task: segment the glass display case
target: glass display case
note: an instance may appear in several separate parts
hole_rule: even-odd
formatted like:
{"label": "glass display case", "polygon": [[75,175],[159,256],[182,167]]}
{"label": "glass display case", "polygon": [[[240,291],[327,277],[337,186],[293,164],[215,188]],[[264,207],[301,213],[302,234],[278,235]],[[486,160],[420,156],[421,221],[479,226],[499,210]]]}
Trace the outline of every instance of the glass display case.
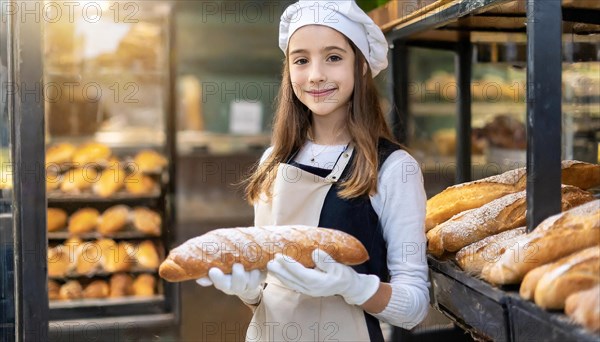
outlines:
{"label": "glass display case", "polygon": [[46,153],[47,231],[48,288],[50,332],[58,334],[77,320],[90,320],[101,328],[114,329],[129,324],[126,329],[136,329],[143,325],[175,324],[178,318],[178,286],[158,278],[158,266],[165,257],[175,238],[174,187],[175,153],[173,89],[174,85],[173,56],[172,4],[168,2],[117,2],[109,1],[81,4],[86,10],[75,7],[72,16],[63,15],[74,3],[54,1],[43,7],[45,17],[54,19],[43,22],[43,58]]}

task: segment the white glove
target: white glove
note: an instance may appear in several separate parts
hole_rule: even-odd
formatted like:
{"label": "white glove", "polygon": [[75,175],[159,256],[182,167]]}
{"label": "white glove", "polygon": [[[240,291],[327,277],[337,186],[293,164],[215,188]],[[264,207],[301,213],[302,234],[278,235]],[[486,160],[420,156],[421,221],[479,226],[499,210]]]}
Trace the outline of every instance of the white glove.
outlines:
{"label": "white glove", "polygon": [[266,272],[262,272],[259,270],[245,271],[243,265],[239,263],[235,263],[232,268],[232,275],[225,274],[218,268],[214,267],[209,270],[208,277],[197,279],[198,284],[205,287],[212,285],[216,288],[229,295],[236,295],[243,301],[249,304],[254,304],[259,301],[262,290],[262,284],[266,277]]}
{"label": "white glove", "polygon": [[293,259],[279,254],[276,255],[275,259],[269,262],[267,266],[269,272],[281,281],[283,285],[289,288],[313,297],[324,297],[336,295],[341,295],[348,304],[355,305],[362,305],[375,294],[379,287],[380,281],[377,276],[357,273],[350,267],[337,262],[328,254],[322,250],[316,249],[312,254],[312,258],[316,265],[315,269],[310,269],[305,267]]}

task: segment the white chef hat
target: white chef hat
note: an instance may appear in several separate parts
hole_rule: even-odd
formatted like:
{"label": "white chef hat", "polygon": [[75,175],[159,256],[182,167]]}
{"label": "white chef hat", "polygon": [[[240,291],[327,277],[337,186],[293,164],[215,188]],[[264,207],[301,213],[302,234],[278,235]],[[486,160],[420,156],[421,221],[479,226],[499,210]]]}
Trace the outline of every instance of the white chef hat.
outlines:
{"label": "white chef hat", "polygon": [[365,12],[352,0],[327,1],[307,0],[300,0],[287,8],[281,16],[279,32],[279,47],[286,53],[289,40],[295,31],[303,26],[316,24],[330,27],[345,35],[358,47],[368,62],[374,77],[388,66],[387,56],[388,50],[388,44],[381,30]]}

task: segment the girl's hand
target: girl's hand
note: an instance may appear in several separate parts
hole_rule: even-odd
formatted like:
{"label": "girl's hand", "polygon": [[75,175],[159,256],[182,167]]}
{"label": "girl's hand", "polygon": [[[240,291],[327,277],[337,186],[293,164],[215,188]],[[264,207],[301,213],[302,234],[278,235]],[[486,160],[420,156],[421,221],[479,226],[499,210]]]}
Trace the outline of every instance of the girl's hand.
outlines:
{"label": "girl's hand", "polygon": [[197,280],[198,284],[205,287],[212,285],[216,288],[229,295],[236,295],[243,301],[249,304],[254,304],[259,301],[262,290],[262,284],[266,277],[266,272],[262,272],[259,270],[245,271],[242,264],[237,263],[233,265],[232,274],[225,274],[219,269],[214,267],[209,270],[208,277],[201,278]]}
{"label": "girl's hand", "polygon": [[312,257],[316,265],[314,269],[307,268],[293,259],[279,254],[271,261],[267,265],[268,271],[282,282],[282,284],[289,288],[313,297],[324,297],[336,295],[341,295],[348,304],[355,305],[362,305],[376,293],[379,287],[380,281],[377,276],[357,273],[350,267],[337,262],[328,254],[321,250],[317,249],[312,253]]}

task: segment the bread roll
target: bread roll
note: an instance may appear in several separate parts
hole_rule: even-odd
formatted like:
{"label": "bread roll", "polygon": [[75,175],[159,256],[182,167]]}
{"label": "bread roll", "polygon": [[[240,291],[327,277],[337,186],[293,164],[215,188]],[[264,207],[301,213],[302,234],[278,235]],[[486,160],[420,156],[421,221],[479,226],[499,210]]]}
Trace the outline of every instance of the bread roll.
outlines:
{"label": "bread roll", "polygon": [[137,230],[149,235],[157,236],[161,236],[161,228],[162,220],[160,214],[147,208],[141,207],[136,207],[133,212],[133,222],[134,226]]}
{"label": "bread roll", "polygon": [[167,165],[167,161],[165,157],[153,150],[143,150],[138,153],[134,158],[134,163],[136,168],[139,172],[146,173],[157,173],[161,172],[163,168]]}
{"label": "bread roll", "polygon": [[85,287],[82,294],[83,298],[107,298],[110,292],[109,287],[106,281],[100,280],[95,280]]}
{"label": "bread roll", "polygon": [[60,278],[66,276],[69,270],[70,264],[71,263],[67,249],[62,246],[63,245],[59,245],[53,248],[49,248],[47,252],[48,270],[48,276]]}
{"label": "bread roll", "polygon": [[536,287],[540,279],[547,273],[556,267],[556,263],[550,263],[539,266],[533,269],[526,274],[521,283],[519,293],[522,298],[526,300],[533,300]]}
{"label": "bread roll", "polygon": [[[502,174],[471,182],[456,185],[448,188],[427,201],[426,230],[432,229],[437,225],[466,210],[480,207],[485,204],[509,194],[525,190],[526,186],[526,172],[524,168],[519,168]],[[600,165],[571,160],[562,161],[562,184],[571,185],[584,189],[588,189],[600,185]]]}
{"label": "bread roll", "polygon": [[126,177],[125,184],[126,190],[130,193],[134,195],[148,195],[158,190],[158,186],[154,179],[139,172],[136,172]]}
{"label": "bread roll", "polygon": [[105,210],[99,220],[97,229],[100,234],[105,235],[111,235],[116,233],[122,230],[126,227],[129,222],[130,212],[130,208],[125,205],[116,205]]}
{"label": "bread roll", "polygon": [[47,172],[46,175],[46,190],[48,193],[58,189],[60,186],[62,179],[63,178],[59,175],[54,174]]}
{"label": "bread roll", "polygon": [[109,147],[103,144],[99,143],[88,143],[81,146],[75,151],[73,155],[72,160],[77,166],[82,167],[90,164],[94,164],[100,166],[105,166],[111,156],[112,152]]}
{"label": "bread roll", "polygon": [[46,152],[46,164],[47,166],[51,164],[58,165],[65,163],[71,163],[73,155],[76,150],[75,146],[69,143],[60,143],[49,147]]}
{"label": "bread roll", "polygon": [[580,291],[585,290],[600,284],[600,246],[594,246],[557,261],[555,267],[541,277],[535,289],[534,295],[535,303],[542,308],[551,309],[563,309],[565,304],[566,299],[569,295]]}
{"label": "bread roll", "polygon": [[145,269],[154,270],[158,268],[160,263],[160,260],[158,252],[153,242],[149,240],[147,240],[140,243],[136,252],[136,256],[137,264],[141,267]]}
{"label": "bread roll", "polygon": [[130,261],[128,254],[123,244],[117,244],[114,240],[108,239],[101,239],[97,243],[101,250],[101,256],[100,260],[102,268],[107,272],[111,273],[127,271],[131,268],[132,264]]}
{"label": "bread roll", "polygon": [[81,248],[81,251],[77,259],[76,269],[76,273],[82,275],[86,275],[90,276],[101,270],[102,247],[95,242],[85,242]]}
{"label": "bread roll", "polygon": [[76,280],[72,280],[62,285],[59,291],[59,298],[63,300],[78,299],[82,298],[82,288],[81,284],[77,281]]}
{"label": "bread roll", "polygon": [[582,325],[588,329],[596,333],[600,332],[600,284],[594,287],[584,291],[577,292],[567,297],[565,308],[565,313],[576,322]]}
{"label": "bread roll", "polygon": [[86,233],[94,230],[97,226],[100,214],[98,210],[94,208],[82,208],[73,213],[69,219],[68,228],[69,232],[76,235]]}
{"label": "bread roll", "polygon": [[[573,253],[600,243],[600,222],[598,218],[600,214],[600,200],[595,200],[560,214],[550,217],[541,223],[534,231],[519,238],[516,243],[505,251],[495,263],[485,266],[481,274],[483,278],[489,282],[497,284],[518,284],[528,272],[537,267],[546,264]],[[546,221],[554,223],[548,225]]]}
{"label": "bread roll", "polygon": [[110,297],[121,297],[128,296],[132,294],[132,287],[133,281],[132,277],[128,274],[124,273],[118,273],[111,276],[110,281]]}
{"label": "bread roll", "polygon": [[[497,234],[503,231],[526,225],[526,211],[527,205],[525,191],[523,191],[502,197],[463,215],[458,215],[441,224],[441,236],[443,248],[448,251],[454,252],[470,244],[480,240],[488,236]],[[593,194],[573,186],[562,185],[562,211],[567,210],[573,207],[594,200]]]}
{"label": "bread roll", "polygon": [[512,241],[513,244],[516,243],[516,238],[525,234],[526,232],[526,227],[519,227],[496,234],[483,239],[467,246],[466,246],[457,252],[455,257],[458,264],[464,271],[475,275],[479,275],[485,265],[495,262],[509,245],[508,241]]}
{"label": "bread roll", "polygon": [[59,283],[53,280],[48,280],[48,294],[49,300],[59,300],[60,298],[60,287],[61,287]]}
{"label": "bread roll", "polygon": [[156,281],[155,277],[149,274],[142,274],[137,277],[133,283],[132,287],[133,295],[138,296],[151,296],[155,294]]}
{"label": "bread roll", "polygon": [[88,189],[91,189],[94,183],[96,183],[99,179],[99,174],[94,168],[90,167],[83,168],[78,168],[72,169],[65,173],[60,184],[60,191],[71,194],[78,194]]}
{"label": "bread roll", "polygon": [[294,259],[307,267],[315,267],[311,255],[313,250],[319,248],[329,253],[336,261],[349,265],[358,265],[368,260],[368,255],[366,250],[359,240],[348,234],[337,230],[305,226],[266,226],[262,227],[216,229],[196,238],[191,239],[171,250],[168,257],[160,266],[159,273],[161,277],[169,281],[183,281],[205,277],[211,267],[218,267],[225,273],[231,273],[233,263],[242,263],[246,270],[260,269],[265,270],[268,261],[274,258],[275,253],[281,253]]}
{"label": "bread roll", "polygon": [[99,178],[93,185],[92,189],[94,193],[100,197],[104,198],[108,198],[112,196],[124,187],[124,181],[126,176],[125,171],[118,167],[116,169],[110,168],[104,169]]}
{"label": "bread roll", "polygon": [[66,212],[62,209],[58,208],[47,208],[47,228],[48,232],[54,232],[63,229],[66,225],[68,216]]}

